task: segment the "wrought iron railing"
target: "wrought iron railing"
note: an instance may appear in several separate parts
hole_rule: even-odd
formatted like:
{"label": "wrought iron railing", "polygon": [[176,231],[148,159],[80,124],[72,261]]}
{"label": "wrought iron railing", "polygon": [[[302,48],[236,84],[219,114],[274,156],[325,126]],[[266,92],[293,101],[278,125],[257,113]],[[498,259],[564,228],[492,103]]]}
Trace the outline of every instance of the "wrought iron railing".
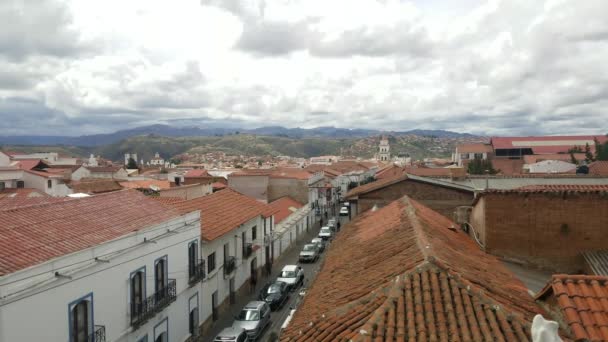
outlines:
{"label": "wrought iron railing", "polygon": [[236,258],[233,256],[229,256],[224,262],[224,274],[227,275],[231,274],[236,268]]}
{"label": "wrought iron railing", "polygon": [[136,328],[140,326],[166,307],[172,302],[176,300],[176,279],[169,279],[167,286],[143,300],[141,304],[132,305],[131,320],[131,325]]}
{"label": "wrought iron railing", "polygon": [[189,267],[189,285],[193,285],[198,282],[202,280],[206,277],[206,269],[205,267],[206,265],[204,260],[198,260],[198,261],[193,267]]}
{"label": "wrought iron railing", "polygon": [[101,325],[95,325],[94,328],[94,342],[104,342],[106,341],[106,337],[105,326]]}

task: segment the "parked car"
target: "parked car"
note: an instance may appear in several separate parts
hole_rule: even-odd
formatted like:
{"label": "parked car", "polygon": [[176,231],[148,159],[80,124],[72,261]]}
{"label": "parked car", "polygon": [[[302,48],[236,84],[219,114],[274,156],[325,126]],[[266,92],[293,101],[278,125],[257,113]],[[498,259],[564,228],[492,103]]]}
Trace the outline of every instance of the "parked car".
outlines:
{"label": "parked car", "polygon": [[347,216],[349,215],[349,211],[348,207],[344,206],[340,209],[339,216]]}
{"label": "parked car", "polygon": [[310,243],[312,244],[306,244],[303,248],[299,255],[299,261],[302,262],[316,262],[319,257],[319,253],[318,246],[315,244]]}
{"label": "parked car", "polygon": [[330,228],[328,227],[322,227],[318,235],[318,237],[326,241],[331,239],[333,234]]}
{"label": "parked car", "polygon": [[317,237],[312,239],[311,242],[312,243],[316,244],[318,248],[320,253],[324,252],[325,247],[325,243],[323,240],[323,239]]}
{"label": "parked car", "polygon": [[348,201],[344,201],[346,202],[343,202],[343,206],[348,207],[350,207],[350,203]]}
{"label": "parked car", "polygon": [[236,317],[232,327],[236,329],[245,329],[250,341],[255,341],[260,337],[264,330],[270,323],[270,313],[271,311],[269,306],[266,302],[260,301],[252,301],[245,306]]}
{"label": "parked car", "polygon": [[335,218],[332,218],[331,220],[330,218],[327,224],[328,227],[334,231],[336,230],[336,223],[337,223]]}
{"label": "parked car", "polygon": [[301,266],[293,265],[287,265],[283,267],[283,268],[277,280],[278,281],[285,282],[287,285],[289,290],[293,290],[303,284],[304,278],[304,273]]}
{"label": "parked car", "polygon": [[245,329],[241,328],[227,327],[222,330],[213,340],[215,342],[245,342],[249,341],[248,336]]}
{"label": "parked car", "polygon": [[289,292],[287,284],[284,282],[279,281],[275,281],[264,286],[261,291],[259,297],[260,300],[265,302],[269,305],[271,310],[277,310],[281,308],[287,301],[289,297]]}

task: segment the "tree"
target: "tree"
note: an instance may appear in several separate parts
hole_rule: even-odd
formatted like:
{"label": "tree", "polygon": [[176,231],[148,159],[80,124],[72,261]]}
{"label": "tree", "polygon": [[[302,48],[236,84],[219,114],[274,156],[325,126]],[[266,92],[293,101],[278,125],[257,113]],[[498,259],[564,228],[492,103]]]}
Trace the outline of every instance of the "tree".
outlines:
{"label": "tree", "polygon": [[133,158],[129,158],[128,161],[127,165],[127,169],[138,169],[138,167],[137,163]]}
{"label": "tree", "polygon": [[570,151],[571,164],[572,163],[576,165],[578,165],[578,162],[574,155],[574,152]]}
{"label": "tree", "polygon": [[595,147],[596,149],[595,160],[605,161],[608,160],[608,141],[604,142],[603,144],[601,143],[596,139],[595,140]]}
{"label": "tree", "polygon": [[491,175],[498,173],[498,170],[495,170],[490,160],[484,159],[473,159],[468,163],[467,168],[467,173],[474,175],[493,174]]}
{"label": "tree", "polygon": [[[587,143],[586,142],[585,149],[585,160],[588,164],[589,163],[595,160],[595,159],[590,149],[590,145]],[[596,148],[598,144],[596,139]]]}

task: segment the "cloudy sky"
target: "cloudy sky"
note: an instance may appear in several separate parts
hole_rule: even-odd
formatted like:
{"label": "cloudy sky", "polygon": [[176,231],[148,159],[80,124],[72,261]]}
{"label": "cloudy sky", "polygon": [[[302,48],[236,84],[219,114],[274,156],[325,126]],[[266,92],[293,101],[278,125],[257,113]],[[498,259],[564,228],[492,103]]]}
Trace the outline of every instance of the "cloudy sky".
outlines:
{"label": "cloudy sky", "polygon": [[442,129],[483,134],[608,133],[608,0],[515,0],[493,1],[469,0],[185,0],[169,1],[133,0],[75,1],[3,0],[0,7],[0,135],[73,135],[100,133],[158,123],[200,126],[257,127],[276,124],[291,127],[328,126],[401,130],[417,128]]}

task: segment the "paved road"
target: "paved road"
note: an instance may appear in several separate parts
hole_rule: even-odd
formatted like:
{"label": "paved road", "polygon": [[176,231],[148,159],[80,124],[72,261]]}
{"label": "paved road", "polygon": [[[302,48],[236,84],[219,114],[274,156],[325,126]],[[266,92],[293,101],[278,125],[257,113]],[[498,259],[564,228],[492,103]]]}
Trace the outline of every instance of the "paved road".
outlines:
{"label": "paved road", "polygon": [[[304,287],[309,287],[314,281],[325,256],[325,252],[321,254],[321,258],[316,263],[306,263],[302,264],[298,263],[298,256],[304,244],[309,243],[312,238],[316,237],[320,228],[317,222],[313,228],[281,255],[278,260],[275,260],[271,277],[262,277],[254,293],[238,298],[236,303],[232,305],[229,311],[224,313],[205,336],[202,336],[202,341],[212,341],[216,334],[220,332],[222,329],[231,325],[233,321],[233,317],[237,315],[241,308],[250,301],[256,300],[260,290],[265,283],[276,279],[281,270],[284,265],[295,264],[301,265],[304,271],[305,277]],[[271,319],[272,323],[257,341],[271,341],[270,336],[274,333],[278,335],[282,326],[290,311],[290,307],[296,308],[301,298],[299,295],[300,289],[296,289],[291,295],[287,303],[281,309],[271,313]],[[340,217],[341,228],[348,222],[348,217]]]}

